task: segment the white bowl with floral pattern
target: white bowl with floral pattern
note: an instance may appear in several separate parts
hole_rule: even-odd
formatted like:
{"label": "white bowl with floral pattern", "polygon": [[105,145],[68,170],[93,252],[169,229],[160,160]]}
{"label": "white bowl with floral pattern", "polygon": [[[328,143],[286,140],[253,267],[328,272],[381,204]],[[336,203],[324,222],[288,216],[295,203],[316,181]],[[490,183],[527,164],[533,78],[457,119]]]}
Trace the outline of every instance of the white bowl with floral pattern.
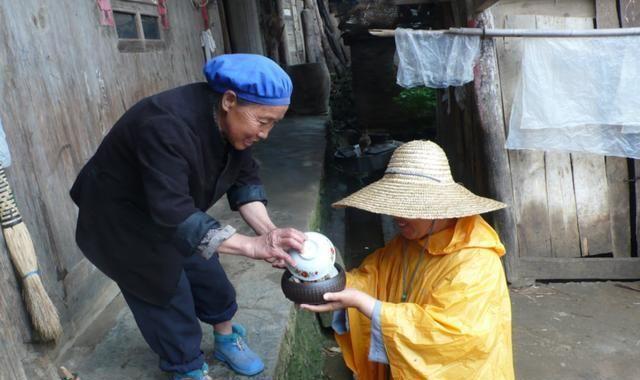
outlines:
{"label": "white bowl with floral pattern", "polygon": [[339,273],[334,265],[336,256],[336,251],[330,239],[322,234],[315,232],[305,232],[306,238],[302,252],[295,251],[293,250],[289,251],[290,256],[296,261],[296,266],[287,265],[287,268],[294,277],[302,281],[317,281],[333,277]]}

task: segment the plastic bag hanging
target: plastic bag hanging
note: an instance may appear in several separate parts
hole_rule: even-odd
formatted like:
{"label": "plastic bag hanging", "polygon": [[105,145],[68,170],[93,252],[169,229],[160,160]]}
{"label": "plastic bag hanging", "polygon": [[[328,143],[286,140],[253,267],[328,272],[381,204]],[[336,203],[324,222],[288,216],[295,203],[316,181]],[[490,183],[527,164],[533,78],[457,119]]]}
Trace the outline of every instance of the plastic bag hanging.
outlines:
{"label": "plastic bag hanging", "polygon": [[640,158],[640,94],[637,90],[637,84],[640,80],[640,36],[611,38],[583,38],[525,39],[524,46],[520,82],[516,91],[510,118],[507,149],[530,149],[593,153],[605,155]]}
{"label": "plastic bag hanging", "polygon": [[461,86],[473,80],[473,68],[480,52],[480,38],[476,36],[453,35],[437,31],[416,30],[399,28],[395,30],[395,38],[398,61],[397,83],[403,87],[427,86],[433,88],[445,88],[451,86]]}

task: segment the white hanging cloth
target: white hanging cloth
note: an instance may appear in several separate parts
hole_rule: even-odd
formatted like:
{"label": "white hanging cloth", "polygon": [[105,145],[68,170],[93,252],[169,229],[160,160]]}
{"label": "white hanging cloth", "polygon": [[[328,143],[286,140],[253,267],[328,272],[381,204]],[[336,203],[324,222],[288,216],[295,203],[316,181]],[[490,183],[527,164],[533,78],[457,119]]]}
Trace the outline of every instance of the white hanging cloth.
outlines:
{"label": "white hanging cloth", "polygon": [[524,45],[520,81],[515,93],[510,118],[507,149],[529,149],[583,152],[625,157],[640,158],[640,63],[640,36],[635,36],[603,38],[528,38],[523,41]]}
{"label": "white hanging cloth", "polygon": [[211,29],[208,29],[201,32],[201,43],[204,50],[205,54],[206,61],[208,61],[214,57],[216,49],[216,44],[212,34]]}
{"label": "white hanging cloth", "polygon": [[460,86],[472,81],[474,77],[473,69],[480,52],[480,38],[476,36],[469,36],[449,34],[438,31],[417,30],[397,28],[395,32],[396,49],[398,57],[398,64],[397,83],[401,86],[406,88],[420,86],[425,86],[433,88],[445,88],[451,86]]}
{"label": "white hanging cloth", "polygon": [[11,155],[8,146],[4,130],[2,125],[2,121],[0,119],[0,163],[5,169],[11,165]]}

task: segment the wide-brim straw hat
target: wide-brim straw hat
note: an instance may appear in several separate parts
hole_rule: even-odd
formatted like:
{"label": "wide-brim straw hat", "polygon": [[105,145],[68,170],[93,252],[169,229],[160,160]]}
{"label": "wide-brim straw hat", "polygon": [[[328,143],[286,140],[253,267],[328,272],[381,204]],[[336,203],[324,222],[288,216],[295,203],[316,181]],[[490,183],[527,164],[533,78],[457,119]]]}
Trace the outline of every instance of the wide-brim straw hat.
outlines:
{"label": "wide-brim straw hat", "polygon": [[434,142],[417,140],[403,144],[393,153],[383,178],[333,204],[334,207],[353,207],[372,212],[411,219],[441,219],[461,217],[480,214],[505,208],[505,204],[488,198],[477,196],[453,180],[448,160],[443,150]]}

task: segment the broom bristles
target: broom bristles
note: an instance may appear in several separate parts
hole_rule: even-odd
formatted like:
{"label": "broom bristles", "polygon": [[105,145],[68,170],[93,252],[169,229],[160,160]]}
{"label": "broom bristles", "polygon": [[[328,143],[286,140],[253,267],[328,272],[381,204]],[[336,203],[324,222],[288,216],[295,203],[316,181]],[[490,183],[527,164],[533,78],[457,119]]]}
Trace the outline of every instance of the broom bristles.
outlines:
{"label": "broom bristles", "polygon": [[22,222],[21,222],[11,227],[7,227],[3,229],[6,243],[8,247],[11,258],[20,276],[24,276],[28,273],[38,269],[37,258],[32,240],[26,225]]}
{"label": "broom bristles", "polygon": [[24,279],[23,283],[24,287],[23,294],[28,312],[29,312],[34,327],[40,336],[44,341],[51,341],[55,340],[61,335],[62,331],[59,315],[55,306],[49,297],[39,275],[31,275]]}
{"label": "broom bristles", "polygon": [[23,281],[23,296],[34,327],[40,336],[45,341],[49,341],[57,339],[62,334],[62,329],[58,313],[54,305],[49,297],[38,273],[37,257],[35,253],[35,249],[28,230],[25,223],[21,222],[13,226],[4,228],[3,231],[12,261]]}

